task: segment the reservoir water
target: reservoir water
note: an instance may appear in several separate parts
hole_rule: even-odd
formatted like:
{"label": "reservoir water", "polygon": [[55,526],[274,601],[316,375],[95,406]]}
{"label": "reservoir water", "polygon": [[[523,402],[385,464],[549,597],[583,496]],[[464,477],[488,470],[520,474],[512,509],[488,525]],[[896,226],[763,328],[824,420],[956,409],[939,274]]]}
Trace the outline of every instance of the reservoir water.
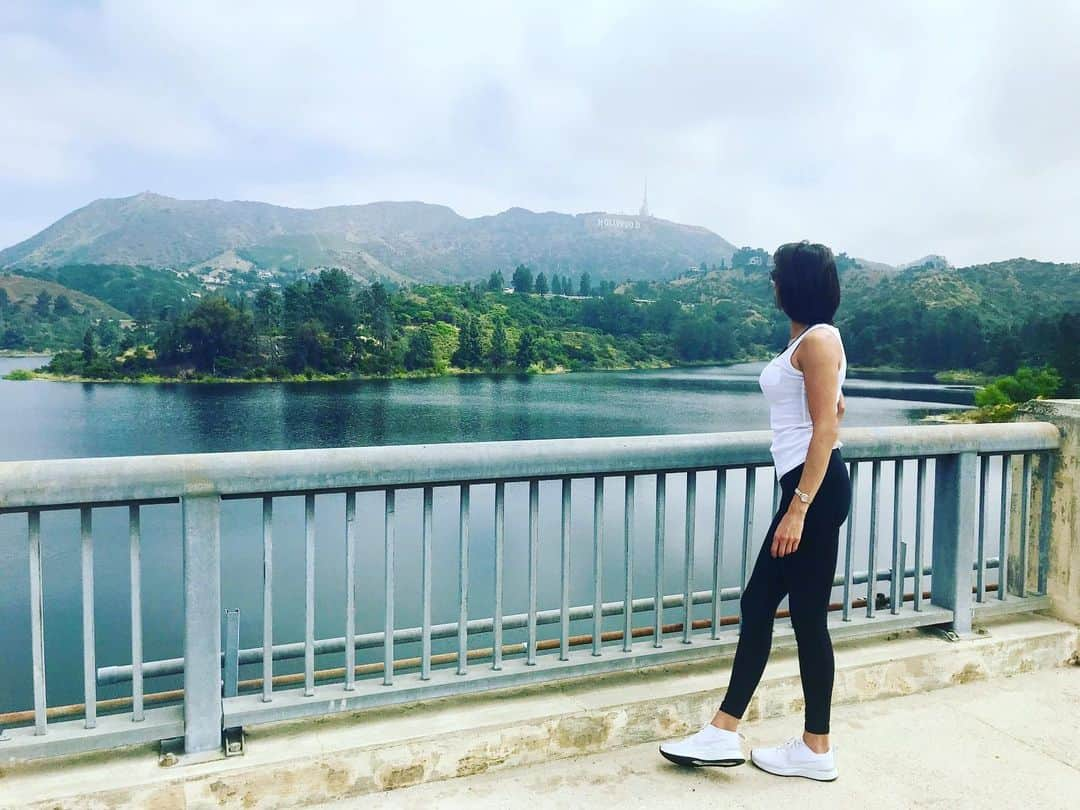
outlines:
{"label": "reservoir water", "polygon": [[[522,439],[686,433],[767,429],[769,419],[756,379],[762,363],[729,366],[532,376],[486,375],[410,380],[291,384],[137,385],[0,381],[0,460],[9,460]],[[48,705],[81,702],[82,648],[78,513],[46,512],[42,517]],[[182,603],[178,506],[159,505],[142,508],[143,658],[151,660],[181,656]],[[0,514],[0,622],[4,653],[0,663],[0,713],[32,706],[26,516]],[[131,663],[127,508],[94,509],[96,654],[99,666]],[[241,609],[241,647],[261,644],[261,503],[233,501],[223,507],[223,607]],[[848,375],[846,426],[900,425],[971,402],[970,388]],[[275,643],[303,640],[303,497],[275,499]],[[344,496],[317,497],[316,637],[339,637],[344,631]],[[357,633],[381,630],[383,602],[382,494],[362,493],[358,499]],[[457,612],[457,489],[437,488],[434,500],[434,623],[455,621]],[[401,490],[397,497],[397,627],[418,625],[420,490]],[[471,492],[470,617],[491,616],[494,485],[475,485]],[[506,486],[506,536],[505,611],[512,614],[526,608],[527,483]],[[571,604],[592,602],[592,483],[586,480],[572,483]],[[559,591],[559,482],[540,484],[540,608],[557,607]],[[637,477],[634,595],[652,594],[655,476]],[[686,477],[672,474],[667,477],[665,592],[681,592]],[[604,599],[622,596],[622,480],[606,481]],[[714,474],[698,474],[695,588],[710,587]],[[728,486],[724,585],[738,584],[744,475],[733,471]],[[758,471],[754,551],[771,516],[771,468]],[[0,374],[41,364],[36,358],[0,358]],[[146,692],[176,687],[177,678],[147,681]],[[296,672],[300,661],[279,662],[274,672]],[[322,656],[317,667],[340,666],[340,656]],[[101,698],[127,693],[120,685],[99,690]],[[886,502],[891,496],[891,476],[881,480]],[[436,642],[435,653],[453,646]],[[398,657],[414,654],[404,645]]]}

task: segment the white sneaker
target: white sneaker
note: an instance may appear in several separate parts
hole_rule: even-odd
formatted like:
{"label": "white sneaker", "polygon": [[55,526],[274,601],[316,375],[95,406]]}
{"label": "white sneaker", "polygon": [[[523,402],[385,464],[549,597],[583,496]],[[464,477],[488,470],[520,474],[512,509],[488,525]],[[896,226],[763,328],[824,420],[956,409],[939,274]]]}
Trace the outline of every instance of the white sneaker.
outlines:
{"label": "white sneaker", "polygon": [[820,754],[811,750],[800,737],[792,737],[780,746],[768,748],[755,748],[751,750],[751,760],[759,768],[773,774],[783,776],[800,776],[820,781],[832,781],[838,777],[833,750]]}
{"label": "white sneaker", "polygon": [[743,764],[746,760],[740,741],[741,735],[737,732],[720,729],[709,723],[695,734],[681,740],[665,742],[659,746],[660,754],[670,761],[680,765],[695,766],[712,766],[729,767]]}

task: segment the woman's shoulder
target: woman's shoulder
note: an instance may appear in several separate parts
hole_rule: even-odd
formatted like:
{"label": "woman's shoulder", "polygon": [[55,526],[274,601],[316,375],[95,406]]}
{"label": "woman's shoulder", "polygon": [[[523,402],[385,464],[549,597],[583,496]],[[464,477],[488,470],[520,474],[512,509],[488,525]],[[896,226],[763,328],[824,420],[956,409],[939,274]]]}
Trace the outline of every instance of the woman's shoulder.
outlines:
{"label": "woman's shoulder", "polygon": [[796,361],[796,353],[801,359],[809,354],[813,356],[819,357],[823,360],[838,350],[841,358],[845,355],[839,331],[832,324],[814,324],[815,327],[828,327],[826,328],[812,328],[807,331],[796,350],[792,355],[789,362],[796,371],[802,372],[802,360]]}
{"label": "woman's shoulder", "polygon": [[814,325],[808,329],[802,342],[807,344],[820,346],[829,345],[834,343],[834,338],[842,342],[842,340],[839,329],[832,324],[826,323],[813,324]]}

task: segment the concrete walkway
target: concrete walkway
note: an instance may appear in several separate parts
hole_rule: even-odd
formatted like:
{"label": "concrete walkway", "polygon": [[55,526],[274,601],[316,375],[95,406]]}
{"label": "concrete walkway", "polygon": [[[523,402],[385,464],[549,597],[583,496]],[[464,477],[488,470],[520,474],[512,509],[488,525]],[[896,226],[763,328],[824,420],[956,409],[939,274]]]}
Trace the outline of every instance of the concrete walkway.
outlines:
{"label": "concrete walkway", "polygon": [[[801,809],[858,807],[889,808],[1059,808],[1074,806],[1080,793],[1080,667],[1065,668],[989,680],[907,696],[834,708],[833,729],[840,779],[829,784],[771,776],[749,765],[728,769],[684,769],[663,761],[652,743],[594,755],[420,785],[322,806],[330,808],[383,808],[393,810],[466,807],[473,810],[513,808],[573,810],[577,808],[765,808],[788,807]],[[777,743],[799,730],[798,719],[786,717],[743,725],[747,747]]]}

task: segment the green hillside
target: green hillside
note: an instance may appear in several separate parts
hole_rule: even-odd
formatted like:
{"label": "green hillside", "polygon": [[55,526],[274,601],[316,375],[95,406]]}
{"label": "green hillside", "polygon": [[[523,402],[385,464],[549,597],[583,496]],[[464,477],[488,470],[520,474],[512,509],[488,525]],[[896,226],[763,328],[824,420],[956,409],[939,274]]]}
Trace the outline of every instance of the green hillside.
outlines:
{"label": "green hillside", "polygon": [[108,324],[103,328],[119,333],[121,323],[131,321],[128,314],[90,295],[50,281],[3,273],[0,277],[0,350],[52,350],[76,345],[82,340],[86,330],[99,324]]}

